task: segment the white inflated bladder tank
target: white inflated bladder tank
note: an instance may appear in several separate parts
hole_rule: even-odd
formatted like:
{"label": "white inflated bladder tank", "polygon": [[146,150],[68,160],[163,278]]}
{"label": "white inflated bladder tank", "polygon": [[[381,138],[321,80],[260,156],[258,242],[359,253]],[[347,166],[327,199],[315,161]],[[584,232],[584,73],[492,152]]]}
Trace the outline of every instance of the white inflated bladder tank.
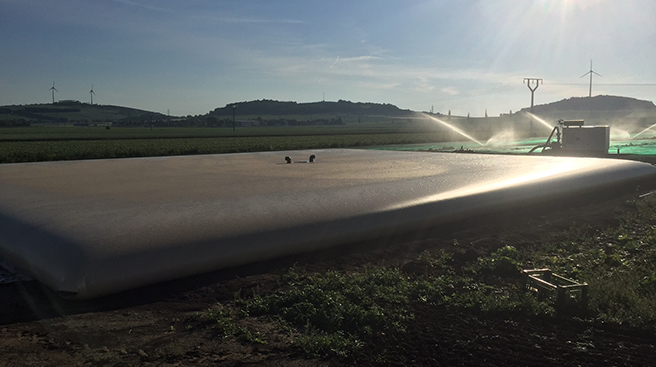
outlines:
{"label": "white inflated bladder tank", "polygon": [[0,259],[12,264],[63,295],[80,299],[97,297],[141,286],[254,262],[382,237],[545,202],[568,202],[565,197],[584,195],[604,198],[647,190],[656,186],[656,167],[645,163],[611,159],[402,152],[339,149],[233,154],[9,164],[0,164]]}

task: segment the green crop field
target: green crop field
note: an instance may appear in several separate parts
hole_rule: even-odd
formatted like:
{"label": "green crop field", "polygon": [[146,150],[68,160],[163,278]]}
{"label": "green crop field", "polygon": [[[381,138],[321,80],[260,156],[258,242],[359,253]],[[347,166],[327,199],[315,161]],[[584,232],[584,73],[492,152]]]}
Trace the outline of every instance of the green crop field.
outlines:
{"label": "green crop field", "polygon": [[269,127],[254,127],[249,128],[237,127],[234,132],[230,127],[217,128],[195,127],[184,128],[180,127],[149,128],[143,127],[112,127],[108,129],[104,126],[95,127],[55,126],[33,127],[0,128],[0,142],[17,141],[87,140],[127,139],[180,138],[240,137],[297,136],[320,135],[347,135],[370,134],[417,133],[429,130],[422,127],[408,126],[393,126],[389,124],[364,124],[362,125],[334,126]]}
{"label": "green crop field", "polygon": [[133,128],[113,128],[109,130],[102,128],[49,128],[12,128],[0,129],[0,163],[136,157],[229,153],[307,149],[360,147],[445,141],[446,137],[443,133],[398,132],[398,130],[381,128],[312,127],[284,128],[261,128],[239,129],[235,132],[225,128],[165,128],[157,129]]}

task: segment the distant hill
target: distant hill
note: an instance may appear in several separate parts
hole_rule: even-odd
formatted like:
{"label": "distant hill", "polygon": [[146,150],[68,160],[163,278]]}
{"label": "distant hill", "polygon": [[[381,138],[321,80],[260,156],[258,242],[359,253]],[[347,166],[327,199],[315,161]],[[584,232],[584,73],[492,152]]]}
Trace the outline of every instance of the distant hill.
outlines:
{"label": "distant hill", "polygon": [[142,123],[168,119],[169,117],[160,113],[126,107],[107,105],[90,104],[77,101],[63,101],[52,104],[43,104],[21,105],[4,106],[0,107],[0,126],[12,123],[15,125],[37,123],[75,123],[82,124],[105,123],[109,122],[116,123]]}
{"label": "distant hill", "polygon": [[330,102],[326,101],[305,103],[287,102],[263,99],[265,100],[260,100],[241,102],[228,104],[224,107],[218,108],[210,112],[210,115],[219,116],[232,116],[233,110],[232,106],[236,105],[236,113],[240,116],[296,116],[301,115],[305,116],[310,115],[367,115],[400,116],[407,115],[413,112],[409,110],[403,110],[391,104],[365,103],[340,100],[336,102]]}
{"label": "distant hill", "polygon": [[[215,109],[204,115],[181,117],[170,117],[160,113],[120,106],[91,104],[77,101],[62,101],[52,104],[41,104],[0,106],[0,126],[25,126],[42,123],[59,123],[87,125],[107,123],[125,126],[226,126],[232,122],[233,105],[237,106],[235,110],[238,122],[245,126],[280,126],[332,124],[339,124],[356,122],[379,121],[381,117],[386,118],[409,120],[414,114],[412,110],[401,109],[394,105],[340,100],[336,102],[325,101],[304,103],[263,99],[232,103]],[[638,127],[645,127],[656,123],[656,105],[652,102],[628,97],[602,95],[593,97],[574,97],[550,103],[534,106],[534,114],[553,122],[559,119],[584,119],[586,124],[631,125]],[[519,112],[527,112],[531,109],[526,107]]]}
{"label": "distant hill", "polygon": [[[616,124],[632,124],[637,123],[644,124],[656,119],[656,106],[653,102],[649,101],[626,97],[605,95],[590,97],[574,97],[551,103],[534,106],[533,113],[541,117],[555,120],[560,119],[585,119],[586,123],[615,125]],[[529,112],[531,108],[525,108],[520,111]]]}

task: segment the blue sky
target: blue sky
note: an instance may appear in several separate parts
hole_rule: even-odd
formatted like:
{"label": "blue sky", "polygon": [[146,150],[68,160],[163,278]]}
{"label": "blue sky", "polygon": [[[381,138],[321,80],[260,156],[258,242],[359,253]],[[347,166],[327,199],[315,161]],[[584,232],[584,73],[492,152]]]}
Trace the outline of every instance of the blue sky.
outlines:
{"label": "blue sky", "polygon": [[428,1],[348,0],[315,1],[307,0],[185,0],[0,0],[0,105],[51,102],[50,86],[56,81],[56,100],[71,99],[88,102],[92,83],[95,103],[127,106],[176,115],[203,114],[232,102],[261,99],[307,102],[344,100],[395,104],[400,107],[420,111],[434,111],[472,116],[495,115],[530,106],[530,92],[522,80],[527,77],[544,79],[534,95],[536,105],[576,96],[588,96],[588,77],[579,78],[589,70],[591,59],[594,70],[603,76],[593,79],[593,95],[610,94],[656,101],[656,0],[432,0]]}

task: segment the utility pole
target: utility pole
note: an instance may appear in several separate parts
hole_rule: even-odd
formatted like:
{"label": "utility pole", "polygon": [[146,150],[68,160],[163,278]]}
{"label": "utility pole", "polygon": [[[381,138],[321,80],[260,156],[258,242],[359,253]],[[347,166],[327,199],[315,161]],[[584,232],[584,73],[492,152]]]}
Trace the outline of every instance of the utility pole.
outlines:
{"label": "utility pole", "polygon": [[534,99],[534,93],[542,82],[542,79],[534,78],[524,78],[523,84],[524,83],[526,83],[528,88],[531,92],[531,103],[530,112],[533,113]]}
{"label": "utility pole", "polygon": [[231,106],[233,114],[233,133],[235,130],[235,111],[238,106],[237,104],[235,104],[231,105]]}

